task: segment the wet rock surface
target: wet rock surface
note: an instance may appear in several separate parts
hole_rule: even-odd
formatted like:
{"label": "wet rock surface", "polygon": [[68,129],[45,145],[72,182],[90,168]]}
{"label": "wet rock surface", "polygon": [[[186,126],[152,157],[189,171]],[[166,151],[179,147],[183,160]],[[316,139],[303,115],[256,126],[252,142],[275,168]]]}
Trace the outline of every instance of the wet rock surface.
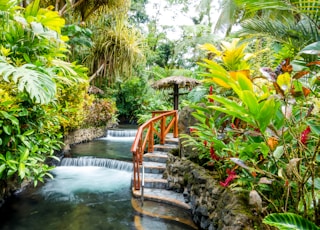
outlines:
{"label": "wet rock surface", "polygon": [[[251,211],[251,207],[249,204],[249,192],[238,192],[232,191],[219,185],[219,182],[215,178],[214,172],[208,170],[193,161],[198,159],[198,154],[191,146],[185,147],[182,145],[183,139],[180,137],[180,153],[178,157],[168,153],[168,158],[166,170],[165,174],[168,180],[169,189],[183,193],[186,202],[190,204],[192,209],[193,221],[202,229],[216,230],[220,229],[227,230],[253,229],[257,222],[257,219]],[[185,106],[179,113],[179,134],[190,134],[190,127],[195,125],[197,121],[192,115],[193,110]]]}
{"label": "wet rock surface", "polygon": [[168,154],[169,158],[168,158],[166,174],[168,181],[169,189],[183,193],[186,202],[190,203],[194,222],[202,229],[216,230],[217,229],[254,229],[254,220],[257,218],[252,214],[248,199],[250,194],[243,192],[236,192],[224,187],[220,186],[218,181],[214,179],[213,174],[209,171],[185,158],[181,158]]}

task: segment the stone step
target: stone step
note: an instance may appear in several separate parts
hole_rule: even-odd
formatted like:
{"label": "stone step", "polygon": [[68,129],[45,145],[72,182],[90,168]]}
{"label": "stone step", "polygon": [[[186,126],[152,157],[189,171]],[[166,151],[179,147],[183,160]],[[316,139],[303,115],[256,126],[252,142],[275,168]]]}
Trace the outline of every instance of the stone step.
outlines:
{"label": "stone step", "polygon": [[[162,175],[166,168],[166,163],[153,162],[149,162],[147,161],[143,163],[144,165],[144,169],[145,173],[161,174]],[[140,166],[140,171],[142,171],[142,166]]]}
{"label": "stone step", "polygon": [[168,144],[172,144],[178,146],[179,144],[179,138],[167,137],[165,139],[165,143]]}
{"label": "stone step", "polygon": [[154,149],[155,151],[168,152],[174,149],[177,149],[178,147],[177,145],[173,144],[167,144],[163,145],[158,144],[154,145]]}
{"label": "stone step", "polygon": [[[186,203],[184,197],[182,193],[177,193],[171,190],[162,189],[154,188],[144,188],[143,191],[143,199],[146,200],[156,201],[157,202],[169,204],[182,208],[186,210],[190,210],[190,205]],[[141,200],[141,193],[142,189],[136,191],[133,187],[132,189],[132,193],[135,198],[140,198]]]}
{"label": "stone step", "polygon": [[[199,228],[193,223],[192,218],[191,211],[189,210],[182,209],[178,207],[168,204],[156,202],[148,200],[144,200],[143,202],[139,199],[132,198],[131,202],[134,209],[137,213],[134,218],[135,225],[136,229],[142,230],[157,229],[176,229],[193,230]],[[162,221],[158,222],[160,217]]]}
{"label": "stone step", "polygon": [[[150,188],[163,189],[167,189],[168,187],[168,181],[166,179],[158,178],[147,177],[147,175],[145,175],[144,182],[144,188]],[[160,175],[162,176],[163,175],[159,174]]]}
{"label": "stone step", "polygon": [[[163,179],[163,175],[161,174],[149,173],[145,173],[144,176],[144,187],[146,188],[150,188],[167,189],[168,187],[168,181],[165,179]],[[141,182],[142,184],[142,174],[140,174]],[[133,176],[132,178],[132,184],[133,182]]]}
{"label": "stone step", "polygon": [[151,162],[166,163],[166,162],[168,158],[167,154],[162,152],[161,152],[156,151],[152,153],[148,153],[144,154],[144,162]]}
{"label": "stone step", "polygon": [[[144,188],[152,188],[163,189],[167,189],[168,187],[168,182],[167,180],[162,178],[162,174],[150,174],[146,173],[144,179]],[[141,184],[142,182],[142,173],[141,176]],[[133,182],[133,177],[132,179],[132,184]]]}

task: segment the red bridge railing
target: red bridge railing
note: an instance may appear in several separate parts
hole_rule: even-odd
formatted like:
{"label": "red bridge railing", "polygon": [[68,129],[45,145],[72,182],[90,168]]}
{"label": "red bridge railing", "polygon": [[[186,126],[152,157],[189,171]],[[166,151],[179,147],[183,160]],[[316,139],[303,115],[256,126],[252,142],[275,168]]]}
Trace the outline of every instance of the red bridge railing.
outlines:
{"label": "red bridge railing", "polygon": [[154,152],[154,135],[158,136],[160,140],[160,144],[164,144],[166,135],[168,134],[170,130],[173,130],[173,137],[178,137],[178,110],[173,110],[171,111],[156,111],[152,112],[152,119],[151,119],[139,127],[136,134],[135,139],[132,145],[131,150],[133,154],[133,162],[134,176],[133,185],[136,190],[140,190],[141,181],[140,172],[140,166],[143,162],[143,155],[146,148],[148,152]]}

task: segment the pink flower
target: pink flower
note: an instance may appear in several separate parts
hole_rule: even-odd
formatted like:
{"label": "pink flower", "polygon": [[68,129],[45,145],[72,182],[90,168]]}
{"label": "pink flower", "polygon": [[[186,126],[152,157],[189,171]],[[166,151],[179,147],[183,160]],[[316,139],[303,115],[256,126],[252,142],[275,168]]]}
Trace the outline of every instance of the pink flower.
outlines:
{"label": "pink flower", "polygon": [[308,136],[311,131],[310,127],[308,125],[307,127],[301,134],[300,140],[302,144],[306,145],[308,138]]}
{"label": "pink flower", "polygon": [[233,181],[236,177],[237,176],[235,171],[228,169],[227,168],[226,172],[228,175],[228,176],[225,181],[226,182],[220,182],[220,185],[224,187],[226,187],[230,184],[229,183]]}

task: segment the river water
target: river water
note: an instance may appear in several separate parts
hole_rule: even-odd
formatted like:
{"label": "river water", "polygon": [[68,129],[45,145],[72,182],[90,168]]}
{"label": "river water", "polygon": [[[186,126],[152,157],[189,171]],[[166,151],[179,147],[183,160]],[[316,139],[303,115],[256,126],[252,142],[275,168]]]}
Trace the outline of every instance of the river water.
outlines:
{"label": "river water", "polygon": [[[86,166],[61,166],[57,167],[51,172],[54,176],[54,180],[48,180],[44,185],[28,189],[17,194],[6,202],[0,210],[0,229],[3,230],[70,230],[113,229],[117,230],[126,229],[134,229],[133,220],[133,216],[134,212],[131,205],[131,194],[130,187],[132,171],[120,166],[123,165],[131,164],[131,156],[130,148],[133,141],[134,131],[129,131],[123,136],[109,136],[86,143],[79,144],[72,147],[71,151],[71,155],[84,162],[93,161],[92,157],[101,158],[117,159],[113,168],[106,167]],[[105,159],[96,159],[98,162],[105,161]],[[126,136],[129,132],[131,136]]]}
{"label": "river water", "polygon": [[[42,185],[35,188],[32,187],[18,193],[7,201],[0,209],[0,230],[121,230],[132,230],[136,229],[134,222],[136,213],[133,209],[131,202],[132,197],[131,190],[132,164],[132,155],[130,150],[135,134],[136,130],[128,130],[124,131],[111,131],[107,137],[97,139],[93,141],[72,146],[70,154],[73,158],[64,158],[59,166],[52,170],[53,180],[49,179]],[[182,230],[193,229],[175,222],[172,222],[157,218],[152,218],[139,215],[144,230]],[[164,204],[155,203],[148,209],[163,209],[165,213],[173,212],[178,213],[177,209],[173,207],[165,207]]]}

